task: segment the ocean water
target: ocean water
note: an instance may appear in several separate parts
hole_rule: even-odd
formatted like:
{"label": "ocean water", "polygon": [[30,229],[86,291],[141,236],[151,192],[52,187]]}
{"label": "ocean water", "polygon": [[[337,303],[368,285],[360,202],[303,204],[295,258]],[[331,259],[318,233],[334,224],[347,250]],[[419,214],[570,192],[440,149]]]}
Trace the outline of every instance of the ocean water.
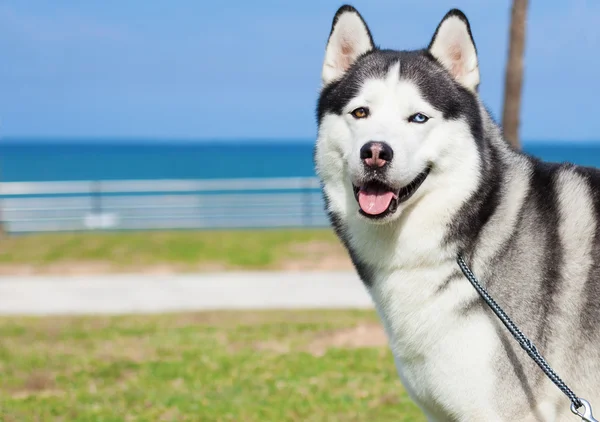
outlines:
{"label": "ocean water", "polygon": [[[0,181],[116,180],[121,179],[211,179],[234,178],[303,177],[314,176],[313,161],[313,143],[309,141],[299,142],[251,142],[247,141],[233,142],[167,143],[119,142],[107,140],[103,143],[32,142],[28,141],[0,142]],[[583,165],[600,167],[600,141],[583,143],[571,142],[530,142],[524,144],[524,151],[547,161],[561,162],[567,161]]]}
{"label": "ocean water", "polygon": [[271,143],[225,142],[203,143],[123,143],[107,141],[106,143],[16,143],[0,143],[0,180],[5,181],[110,180],[129,179],[190,179],[259,178],[313,175],[312,146],[309,142]]}

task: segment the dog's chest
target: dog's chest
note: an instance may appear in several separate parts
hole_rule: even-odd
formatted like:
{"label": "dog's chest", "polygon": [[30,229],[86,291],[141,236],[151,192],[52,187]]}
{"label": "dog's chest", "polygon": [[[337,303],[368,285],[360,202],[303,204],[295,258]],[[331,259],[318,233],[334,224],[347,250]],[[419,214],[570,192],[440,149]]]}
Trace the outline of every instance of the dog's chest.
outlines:
{"label": "dog's chest", "polygon": [[445,417],[439,409],[461,409],[477,396],[481,400],[489,400],[494,394],[494,378],[492,357],[498,346],[493,324],[481,311],[466,315],[463,308],[475,292],[468,283],[453,282],[444,286],[444,282],[457,270],[450,264],[433,268],[424,268],[401,271],[386,274],[382,272],[376,276],[370,292],[390,340],[390,345],[401,380],[413,399],[434,415]]}

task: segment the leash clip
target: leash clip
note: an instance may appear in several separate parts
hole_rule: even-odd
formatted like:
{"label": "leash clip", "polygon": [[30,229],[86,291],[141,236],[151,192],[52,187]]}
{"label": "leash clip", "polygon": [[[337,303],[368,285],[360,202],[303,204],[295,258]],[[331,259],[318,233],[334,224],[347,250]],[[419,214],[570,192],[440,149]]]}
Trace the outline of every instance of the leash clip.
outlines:
{"label": "leash clip", "polygon": [[600,422],[596,419],[594,417],[592,413],[592,408],[589,402],[584,399],[579,398],[583,408],[583,413],[580,413],[579,409],[575,407],[575,404],[571,403],[571,411],[575,414],[582,418],[582,421],[589,422]]}

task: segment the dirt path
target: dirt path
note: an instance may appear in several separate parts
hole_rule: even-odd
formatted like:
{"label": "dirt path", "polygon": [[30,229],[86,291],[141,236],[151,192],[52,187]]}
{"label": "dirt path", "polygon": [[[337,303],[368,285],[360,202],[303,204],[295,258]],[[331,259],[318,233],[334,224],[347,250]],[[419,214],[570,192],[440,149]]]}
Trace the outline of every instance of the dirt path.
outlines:
{"label": "dirt path", "polygon": [[0,276],[0,314],[107,314],[173,312],[192,310],[242,309],[299,309],[372,308],[371,300],[355,272],[252,272],[161,275],[138,274],[90,276]]}

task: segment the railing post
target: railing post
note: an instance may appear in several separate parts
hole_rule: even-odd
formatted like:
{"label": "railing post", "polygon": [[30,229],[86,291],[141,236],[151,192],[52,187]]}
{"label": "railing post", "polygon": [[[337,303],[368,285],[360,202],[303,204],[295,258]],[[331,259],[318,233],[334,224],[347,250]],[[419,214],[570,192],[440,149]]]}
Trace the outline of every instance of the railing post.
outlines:
{"label": "railing post", "polygon": [[306,177],[303,182],[303,226],[308,227],[312,226],[311,188],[310,179]]}

